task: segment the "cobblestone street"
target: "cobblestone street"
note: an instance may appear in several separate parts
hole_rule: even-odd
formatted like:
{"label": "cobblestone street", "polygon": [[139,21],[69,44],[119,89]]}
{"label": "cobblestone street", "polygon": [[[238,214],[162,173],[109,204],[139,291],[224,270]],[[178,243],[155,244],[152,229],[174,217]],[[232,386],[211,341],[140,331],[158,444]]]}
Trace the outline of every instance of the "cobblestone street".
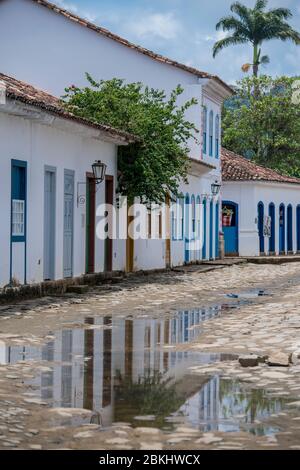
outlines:
{"label": "cobblestone street", "polygon": [[300,262],[281,265],[242,264],[202,273],[199,267],[192,267],[180,272],[131,276],[113,283],[93,288],[88,294],[38,299],[0,308],[0,448],[31,449],[256,449],[300,449]]}

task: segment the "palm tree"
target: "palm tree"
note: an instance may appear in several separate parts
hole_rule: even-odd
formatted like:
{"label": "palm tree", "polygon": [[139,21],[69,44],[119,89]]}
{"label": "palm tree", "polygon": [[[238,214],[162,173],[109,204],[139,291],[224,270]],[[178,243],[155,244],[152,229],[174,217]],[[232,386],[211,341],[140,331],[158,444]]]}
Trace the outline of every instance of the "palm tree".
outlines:
{"label": "palm tree", "polygon": [[257,0],[253,9],[247,7],[239,2],[235,2],[230,6],[231,11],[234,15],[223,17],[216,25],[217,30],[221,29],[225,32],[230,32],[231,34],[220,40],[215,43],[213,49],[213,58],[223,49],[229,46],[251,43],[253,47],[253,64],[244,64],[243,70],[247,72],[252,65],[254,77],[258,75],[259,65],[269,63],[269,56],[261,56],[261,46],[264,41],[275,39],[279,39],[283,41],[290,40],[299,46],[300,42],[300,34],[290,26],[287,20],[293,16],[290,10],[286,8],[280,8],[267,10],[268,0]]}

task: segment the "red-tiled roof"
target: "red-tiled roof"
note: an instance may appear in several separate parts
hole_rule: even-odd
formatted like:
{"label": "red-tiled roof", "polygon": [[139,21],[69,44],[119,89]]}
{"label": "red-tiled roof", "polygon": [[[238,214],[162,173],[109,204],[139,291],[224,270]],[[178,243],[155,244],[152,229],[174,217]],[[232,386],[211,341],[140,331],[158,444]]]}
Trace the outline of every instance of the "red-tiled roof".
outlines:
{"label": "red-tiled roof", "polygon": [[46,0],[31,0],[53,11],[54,12],[62,15],[68,19],[82,26],[92,30],[99,34],[109,38],[123,45],[139,52],[159,62],[167,64],[178,68],[193,74],[201,78],[206,78],[215,80],[217,82],[231,94],[235,91],[226,83],[217,76],[199,70],[193,67],[188,66],[166,57],[149,50],[141,46],[134,44],[112,32],[89,21],[77,15]]}
{"label": "red-tiled roof", "polygon": [[34,106],[61,117],[102,131],[119,140],[123,140],[129,143],[139,139],[131,134],[104,124],[99,124],[77,116],[65,110],[60,100],[46,92],[38,89],[24,82],[0,73],[0,81],[6,85],[6,97]]}
{"label": "red-tiled roof", "polygon": [[222,177],[223,181],[259,181],[285,183],[300,184],[300,178],[286,176],[281,174],[274,170],[258,165],[243,157],[235,153],[224,148],[221,149]]}

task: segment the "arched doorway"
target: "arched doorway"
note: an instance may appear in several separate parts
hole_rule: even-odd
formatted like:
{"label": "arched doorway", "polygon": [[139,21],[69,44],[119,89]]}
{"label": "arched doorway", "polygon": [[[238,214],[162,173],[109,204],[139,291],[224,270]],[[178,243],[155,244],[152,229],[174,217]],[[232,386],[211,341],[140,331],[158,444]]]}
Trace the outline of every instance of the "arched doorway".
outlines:
{"label": "arched doorway", "polygon": [[270,227],[269,249],[269,253],[272,254],[276,253],[275,252],[275,207],[274,203],[270,203],[269,207]]}
{"label": "arched doorway", "polygon": [[265,253],[265,249],[264,230],[264,204],[261,202],[259,202],[258,207],[258,223],[259,243],[259,248],[260,254],[264,254]]}
{"label": "arched doorway", "polygon": [[287,251],[289,252],[293,252],[293,211],[291,203],[287,208]]}
{"label": "arched doorway", "polygon": [[297,252],[300,252],[300,205],[298,205],[297,208],[297,223]]}
{"label": "arched doorway", "polygon": [[285,253],[285,208],[284,204],[281,204],[279,208],[279,250],[281,254]]}
{"label": "arched doorway", "polygon": [[238,204],[231,201],[223,201],[222,206],[222,217],[225,246],[225,256],[238,256],[239,248],[239,236],[238,232],[239,228],[239,215]]}
{"label": "arched doorway", "polygon": [[185,201],[185,263],[188,263],[190,260],[190,248],[189,250],[190,238],[191,234],[190,233],[190,216],[191,218],[190,209],[190,199],[189,194],[186,194]]}

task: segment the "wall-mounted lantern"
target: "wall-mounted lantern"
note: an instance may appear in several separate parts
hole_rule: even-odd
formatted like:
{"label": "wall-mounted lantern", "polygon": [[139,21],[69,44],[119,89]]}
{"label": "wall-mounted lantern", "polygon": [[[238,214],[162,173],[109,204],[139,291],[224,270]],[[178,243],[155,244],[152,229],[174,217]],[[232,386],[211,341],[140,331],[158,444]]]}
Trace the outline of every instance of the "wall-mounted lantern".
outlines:
{"label": "wall-mounted lantern", "polygon": [[92,166],[93,173],[95,180],[96,184],[99,184],[104,181],[106,173],[107,167],[107,165],[99,160],[98,159]]}
{"label": "wall-mounted lantern", "polygon": [[[107,168],[107,165],[100,160],[96,161],[92,164],[92,170],[95,182],[97,186],[102,183],[105,179],[106,172]],[[79,189],[81,185],[87,186],[87,182],[78,182],[77,185],[77,207],[79,207],[79,205],[84,205],[86,201],[86,195],[84,194],[80,194],[80,190]]]}
{"label": "wall-mounted lantern", "polygon": [[213,196],[217,196],[220,193],[221,185],[218,181],[214,181],[216,182],[211,185],[211,191]]}

